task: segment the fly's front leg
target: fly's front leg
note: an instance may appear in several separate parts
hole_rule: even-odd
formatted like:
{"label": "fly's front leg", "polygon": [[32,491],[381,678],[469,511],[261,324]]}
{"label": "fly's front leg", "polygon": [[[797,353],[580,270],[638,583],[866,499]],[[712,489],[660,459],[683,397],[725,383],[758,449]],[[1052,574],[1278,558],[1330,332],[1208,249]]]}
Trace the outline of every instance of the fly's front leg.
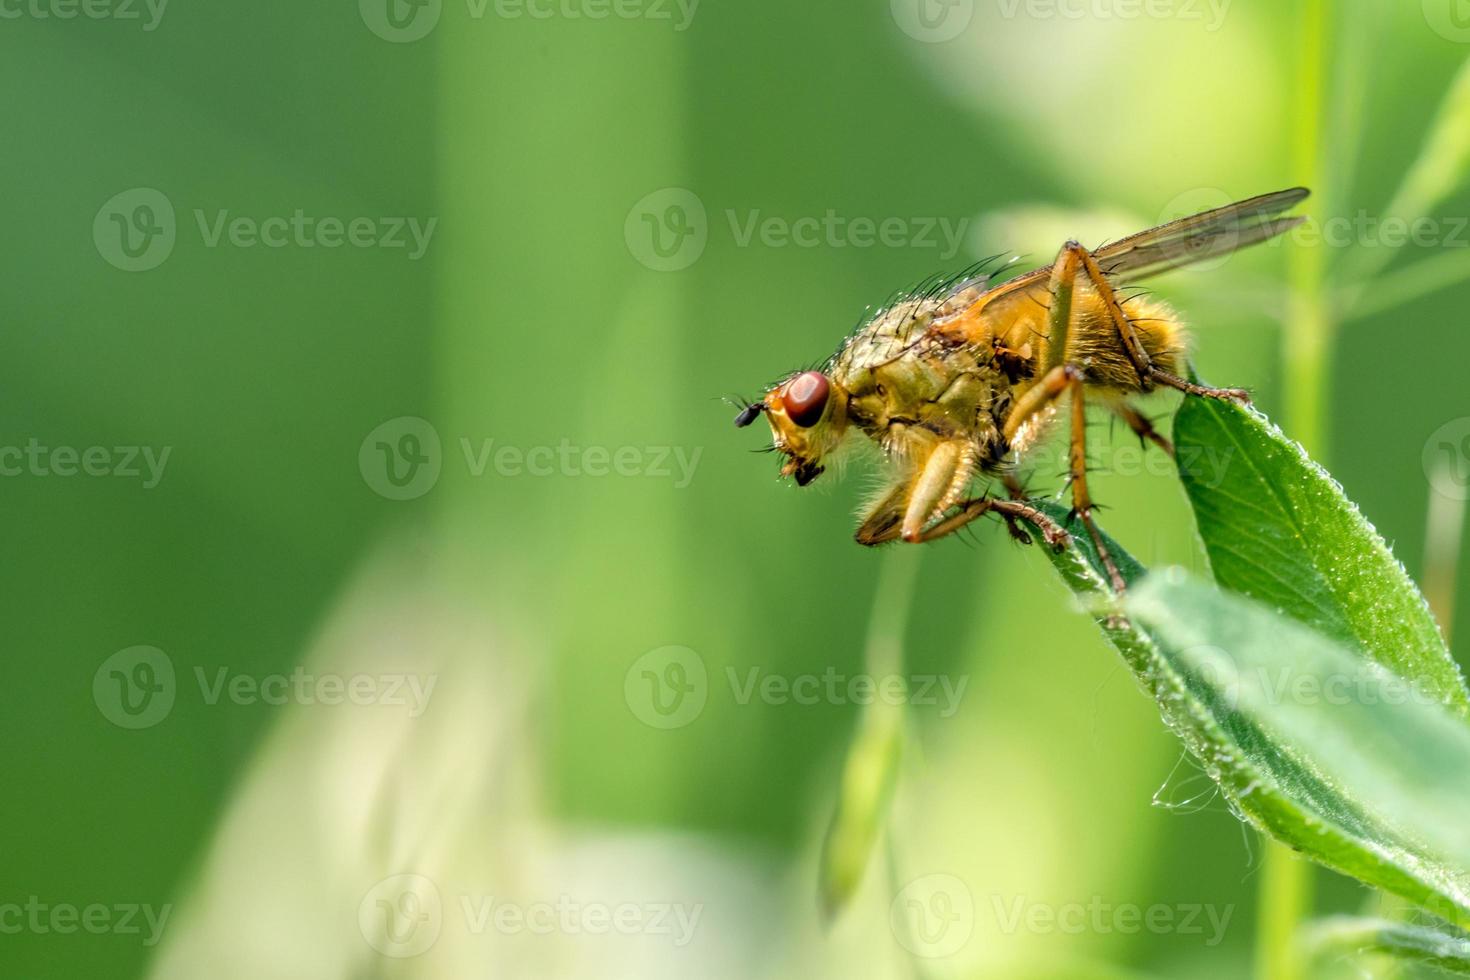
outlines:
{"label": "fly's front leg", "polygon": [[973,453],[965,440],[949,439],[932,443],[908,479],[894,487],[875,504],[857,532],[856,539],[864,545],[880,544],[898,537],[909,543],[922,542],[925,527],[939,515],[954,506],[967,486],[974,469]]}
{"label": "fly's front leg", "polygon": [[1137,372],[1142,386],[1156,382],[1192,395],[1231,400],[1246,403],[1250,401],[1249,393],[1241,389],[1215,388],[1194,383],[1165,371],[1153,364],[1138,335],[1122,306],[1113,287],[1089,250],[1075,242],[1069,242],[1064,250],[1074,250],[1085,274],[1103,302],[1115,326],[1124,349]]}
{"label": "fly's front leg", "polygon": [[868,514],[859,527],[855,535],[855,541],[865,546],[876,546],[898,538],[904,513],[909,495],[911,480],[906,480],[892,487],[869,508]]}
{"label": "fly's front leg", "polygon": [[924,529],[938,514],[948,509],[956,502],[969,480],[973,467],[971,455],[963,441],[949,440],[937,444],[929,454],[914,483],[901,526],[901,536],[906,542],[915,543],[921,541]]}
{"label": "fly's front leg", "polygon": [[1095,505],[1090,495],[1087,474],[1085,397],[1083,374],[1075,365],[1063,364],[1052,369],[1018,399],[1006,423],[1005,433],[1008,441],[1026,423],[1055,404],[1065,394],[1071,395],[1071,425],[1069,455],[1069,472],[1073,511],[1087,529],[1115,594],[1126,590],[1126,583],[1111,557],[1092,516]]}

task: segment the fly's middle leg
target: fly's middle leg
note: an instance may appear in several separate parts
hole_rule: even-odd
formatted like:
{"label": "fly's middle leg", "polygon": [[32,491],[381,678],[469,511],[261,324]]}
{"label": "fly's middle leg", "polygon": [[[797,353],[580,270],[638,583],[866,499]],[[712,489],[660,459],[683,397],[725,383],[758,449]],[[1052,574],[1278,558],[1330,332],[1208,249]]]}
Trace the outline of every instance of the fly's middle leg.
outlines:
{"label": "fly's middle leg", "polygon": [[[1003,433],[1006,442],[1013,445],[1021,428],[1052,408],[1065,395],[1071,395],[1071,425],[1068,466],[1074,513],[1086,528],[1115,593],[1125,592],[1126,583],[1112,558],[1092,516],[1095,504],[1091,497],[1088,480],[1086,446],[1086,399],[1083,369],[1071,361],[1070,339],[1073,311],[1072,297],[1079,268],[1085,269],[1092,260],[1090,252],[1073,240],[1064,246],[1053,267],[1048,325],[1047,371],[1017,399],[1006,422]],[[1133,346],[1147,365],[1147,355],[1130,326],[1125,341],[1133,358]],[[1108,303],[1117,307],[1117,299],[1109,290],[1104,297]]]}
{"label": "fly's middle leg", "polygon": [[1107,400],[1109,408],[1122,419],[1139,438],[1141,443],[1152,442],[1170,456],[1174,456],[1174,448],[1169,439],[1158,432],[1151,420],[1131,404],[1120,397]]}
{"label": "fly's middle leg", "polygon": [[1018,399],[1006,424],[1007,438],[1038,414],[1050,408],[1064,396],[1070,395],[1071,407],[1068,472],[1074,513],[1081,521],[1088,532],[1114,592],[1120,594],[1126,590],[1126,583],[1112,558],[1092,515],[1095,505],[1089,491],[1086,446],[1086,396],[1082,370],[1075,365],[1063,364],[1053,368]]}

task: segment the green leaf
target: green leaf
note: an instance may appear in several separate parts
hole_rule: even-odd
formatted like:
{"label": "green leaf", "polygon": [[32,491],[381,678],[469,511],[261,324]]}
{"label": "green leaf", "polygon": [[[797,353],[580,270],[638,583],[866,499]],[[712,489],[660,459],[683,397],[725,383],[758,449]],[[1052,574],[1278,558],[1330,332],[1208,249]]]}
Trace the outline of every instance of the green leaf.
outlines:
{"label": "green leaf", "polygon": [[1256,410],[1214,399],[1186,398],[1175,419],[1175,439],[1180,472],[1218,585],[1257,599],[1349,647],[1363,650],[1380,664],[1434,692],[1454,711],[1470,716],[1470,694],[1417,587],[1377,533],[1328,474]]}
{"label": "green leaf", "polygon": [[1266,779],[1297,812],[1259,812],[1247,794],[1237,801],[1288,843],[1339,869],[1444,911],[1446,903],[1470,913],[1470,732],[1462,718],[1444,708],[1436,695],[1366,657],[1258,604],[1179,575],[1149,577],[1123,603],[1131,620],[1154,640],[1164,662],[1179,675],[1232,743],[1236,755],[1229,761]]}
{"label": "green leaf", "polygon": [[1378,919],[1347,917],[1333,917],[1316,922],[1305,938],[1311,956],[1319,962],[1371,953],[1387,954],[1397,959],[1433,966],[1452,974],[1470,976],[1470,939],[1458,933]]}
{"label": "green leaf", "polygon": [[[1421,692],[1406,705],[1365,705],[1366,720],[1337,704],[1317,704],[1303,715],[1279,704],[1283,670],[1289,692],[1304,680],[1320,686],[1334,676],[1396,690],[1391,674],[1357,652],[1348,652],[1303,626],[1249,601],[1200,584],[1149,576],[1116,542],[1103,538],[1129,588],[1122,617],[1088,535],[1073,522],[1071,547],[1048,554],[1062,577],[1083,602],[1161,712],[1164,721],[1215,780],[1235,814],[1319,862],[1452,917],[1470,915],[1470,824],[1462,816],[1470,813],[1470,728],[1437,704],[1437,694]],[[1066,515],[1055,505],[1041,504],[1058,521]]]}
{"label": "green leaf", "polygon": [[892,705],[874,704],[866,710],[858,733],[850,747],[844,766],[837,803],[823,845],[819,868],[819,897],[824,915],[830,919],[845,907],[859,886],[886,821],[896,782],[903,744],[903,718],[900,710]]}

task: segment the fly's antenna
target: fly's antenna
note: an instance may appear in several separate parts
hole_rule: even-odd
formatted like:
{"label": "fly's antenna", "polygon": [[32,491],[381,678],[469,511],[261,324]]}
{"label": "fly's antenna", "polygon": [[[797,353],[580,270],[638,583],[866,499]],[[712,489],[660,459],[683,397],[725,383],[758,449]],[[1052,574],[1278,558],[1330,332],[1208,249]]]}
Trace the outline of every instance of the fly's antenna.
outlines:
{"label": "fly's antenna", "polygon": [[766,405],[762,402],[752,402],[740,396],[736,395],[723,399],[728,403],[740,409],[734,419],[734,425],[738,428],[742,428],[751,424],[760,413],[766,410]]}

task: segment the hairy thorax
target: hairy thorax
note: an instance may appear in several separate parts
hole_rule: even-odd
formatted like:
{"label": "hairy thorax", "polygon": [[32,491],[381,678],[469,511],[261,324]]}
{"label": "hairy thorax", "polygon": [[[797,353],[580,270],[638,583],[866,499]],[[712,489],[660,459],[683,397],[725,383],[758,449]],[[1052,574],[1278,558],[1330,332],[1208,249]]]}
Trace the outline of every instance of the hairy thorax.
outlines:
{"label": "hairy thorax", "polygon": [[948,304],[930,298],[905,301],[879,315],[851,337],[832,363],[833,378],[848,392],[850,419],[890,455],[902,457],[921,455],[925,447],[942,440],[964,438],[973,448],[975,461],[981,465],[1000,461],[1006,452],[1000,433],[1017,381],[1029,375],[1030,365],[998,353],[992,344],[971,344],[930,328],[947,313]]}

